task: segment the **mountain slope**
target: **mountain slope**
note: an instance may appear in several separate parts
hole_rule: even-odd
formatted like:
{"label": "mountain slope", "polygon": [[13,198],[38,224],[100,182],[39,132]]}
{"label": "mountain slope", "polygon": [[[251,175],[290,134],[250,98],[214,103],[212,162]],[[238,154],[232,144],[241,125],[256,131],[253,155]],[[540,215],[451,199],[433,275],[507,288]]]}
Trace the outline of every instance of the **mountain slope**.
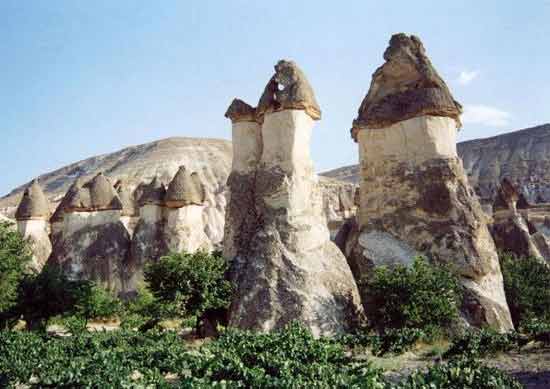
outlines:
{"label": "mountain slope", "polygon": [[[190,169],[199,172],[208,188],[210,193],[218,193],[222,191],[231,168],[232,150],[231,142],[227,140],[174,137],[136,146],[128,147],[116,152],[86,159],[69,165],[38,177],[39,181],[48,197],[54,204],[58,202],[66,192],[74,179],[80,176],[91,178],[100,172],[105,173],[114,182],[119,179],[124,179],[131,188],[135,187],[142,182],[149,182],[156,174],[165,183],[169,182],[177,171],[180,165],[184,165]],[[0,199],[0,212],[11,216],[27,183],[13,190],[7,195]]]}

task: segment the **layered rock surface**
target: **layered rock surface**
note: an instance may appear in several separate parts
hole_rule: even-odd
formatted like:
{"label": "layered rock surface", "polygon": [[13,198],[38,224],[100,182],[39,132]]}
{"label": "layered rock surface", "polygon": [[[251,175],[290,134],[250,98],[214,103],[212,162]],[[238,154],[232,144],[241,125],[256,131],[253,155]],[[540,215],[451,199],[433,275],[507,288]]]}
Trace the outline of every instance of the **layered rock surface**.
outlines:
{"label": "layered rock surface", "polygon": [[345,248],[356,277],[368,276],[372,266],[401,264],[410,264],[416,255],[425,255],[435,262],[452,263],[460,277],[466,292],[462,310],[464,319],[470,324],[477,326],[489,325],[503,331],[513,327],[504,293],[501,272],[494,243],[489,233],[484,215],[473,191],[469,185],[460,160],[456,152],[456,135],[460,105],[454,101],[447,88],[431,65],[418,38],[398,34],[392,38],[384,56],[386,62],[374,74],[369,93],[361,105],[352,133],[359,144],[361,179],[360,203],[356,227],[349,235]]}
{"label": "layered rock surface", "polygon": [[230,326],[266,331],[281,327],[292,320],[299,320],[308,326],[317,335],[341,332],[349,329],[362,320],[362,312],[357,287],[345,258],[330,240],[323,209],[322,196],[309,153],[309,144],[314,120],[320,119],[320,111],[314,98],[312,89],[304,75],[293,62],[281,61],[275,67],[276,71],[260,100],[256,115],[252,116],[253,108],[238,100],[233,102],[225,115],[232,120],[234,149],[233,168],[229,178],[230,196],[226,218],[226,234],[224,242],[224,254],[230,264],[230,276],[235,283],[236,289],[230,309]]}

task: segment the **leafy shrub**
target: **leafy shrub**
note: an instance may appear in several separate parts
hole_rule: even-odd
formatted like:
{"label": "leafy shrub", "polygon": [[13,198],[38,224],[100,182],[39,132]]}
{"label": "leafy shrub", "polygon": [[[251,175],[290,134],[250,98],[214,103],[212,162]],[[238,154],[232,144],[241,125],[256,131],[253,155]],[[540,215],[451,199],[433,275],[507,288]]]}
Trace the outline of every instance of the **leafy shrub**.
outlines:
{"label": "leafy shrub", "polygon": [[542,321],[537,319],[531,319],[523,322],[521,329],[523,333],[527,334],[530,340],[538,341],[542,342],[546,345],[550,345],[550,322],[546,321]]}
{"label": "leafy shrub", "polygon": [[411,268],[399,264],[395,268],[380,267],[376,268],[373,275],[363,282],[366,288],[367,304],[372,307],[368,313],[374,327],[381,329],[389,328],[393,329],[406,328],[446,327],[453,323],[458,316],[458,308],[460,300],[460,289],[458,280],[447,268],[437,265],[432,265],[422,258],[416,258]]}
{"label": "leafy shrub", "polygon": [[28,244],[19,233],[11,229],[10,223],[0,222],[0,313],[8,311],[16,304],[19,284],[24,276],[24,272],[32,257],[31,251]]}
{"label": "leafy shrub", "polygon": [[309,331],[299,324],[293,323],[281,330],[266,334],[229,330],[216,341],[203,348],[203,356],[195,360],[190,369],[190,376],[183,382],[190,385],[203,385],[207,387],[224,384],[229,387],[296,388],[300,387],[333,388],[359,387],[364,388],[384,388],[385,384],[380,371],[371,367],[367,362],[355,363],[345,354],[343,346],[333,340],[325,338],[315,339]]}
{"label": "leafy shrub", "polygon": [[506,298],[510,309],[513,321],[516,326],[520,326],[522,322],[530,320],[534,318],[545,321],[550,321],[550,284],[550,268],[538,258],[529,257],[525,258],[519,258],[509,255],[501,255],[501,267],[503,275]]}
{"label": "leafy shrub", "polygon": [[339,337],[337,341],[348,347],[354,348],[359,347],[370,348],[373,354],[379,356],[387,354],[394,354],[399,355],[413,348],[419,341],[428,342],[434,339],[434,335],[430,332],[415,328],[402,328],[400,329],[388,329],[379,334],[375,333],[370,333],[364,330],[359,331],[353,334],[346,334]]}
{"label": "leafy shrub", "polygon": [[180,317],[195,316],[200,316],[209,311],[223,309],[229,305],[231,292],[231,284],[224,278],[227,265],[220,253],[211,254],[204,252],[198,252],[193,254],[183,253],[169,255],[161,258],[158,262],[149,264],[145,270],[144,277],[153,295],[159,303],[163,304],[167,311]]}
{"label": "leafy shrub", "polygon": [[156,331],[145,333],[119,331],[84,333],[68,337],[53,337],[35,332],[0,332],[0,387],[14,386],[18,383],[30,383],[35,387],[168,387],[164,377],[166,373],[185,369],[189,356],[184,344],[178,336],[171,332],[163,333]]}
{"label": "leafy shrub", "polygon": [[520,347],[520,346],[527,341],[515,332],[503,333],[499,333],[491,329],[483,329],[479,330],[470,330],[454,339],[450,347],[443,357],[448,358],[459,356],[464,356],[472,358],[483,357],[501,352],[506,352]]}
{"label": "leafy shrub", "polygon": [[524,386],[500,370],[481,365],[479,361],[470,358],[454,359],[447,364],[441,364],[431,367],[426,371],[418,371],[414,373],[403,383],[397,386],[400,389],[456,389],[460,388],[475,389],[520,389]]}

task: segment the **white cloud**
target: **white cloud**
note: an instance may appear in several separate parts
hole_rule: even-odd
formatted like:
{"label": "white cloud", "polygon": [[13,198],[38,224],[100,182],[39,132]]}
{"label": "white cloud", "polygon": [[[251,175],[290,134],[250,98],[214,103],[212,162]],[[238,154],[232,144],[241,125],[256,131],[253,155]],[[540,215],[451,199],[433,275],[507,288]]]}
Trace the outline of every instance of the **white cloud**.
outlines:
{"label": "white cloud", "polygon": [[479,124],[489,126],[501,127],[508,125],[511,117],[511,114],[493,107],[484,105],[464,105],[464,112],[462,116],[462,122],[466,124]]}
{"label": "white cloud", "polygon": [[470,71],[464,70],[462,71],[461,71],[457,80],[458,83],[462,85],[467,85],[469,84],[475,79],[479,76],[479,71]]}

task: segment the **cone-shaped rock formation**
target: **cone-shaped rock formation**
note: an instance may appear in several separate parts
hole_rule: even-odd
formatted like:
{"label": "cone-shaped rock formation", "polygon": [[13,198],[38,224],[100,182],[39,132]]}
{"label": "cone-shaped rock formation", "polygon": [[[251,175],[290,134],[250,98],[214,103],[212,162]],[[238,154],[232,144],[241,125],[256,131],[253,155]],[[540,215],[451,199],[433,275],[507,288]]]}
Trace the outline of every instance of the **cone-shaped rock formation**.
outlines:
{"label": "cone-shaped rock formation", "polygon": [[488,229],[485,216],[472,189],[468,184],[461,161],[456,152],[456,137],[461,107],[453,98],[444,82],[437,74],[426,55],[423,45],[417,37],[398,34],[392,37],[388,48],[384,54],[385,63],[374,73],[369,92],[360,106],[358,117],[354,120],[352,134],[359,145],[361,176],[360,208],[357,218],[357,224],[346,245],[346,253],[357,278],[367,276],[374,265],[411,264],[415,256],[424,255],[437,262],[451,262],[457,270],[466,291],[462,310],[464,319],[472,326],[489,325],[503,331],[513,327],[504,294],[502,276],[494,243]]}
{"label": "cone-shaped rock formation", "polygon": [[49,225],[48,220],[50,216],[50,205],[40,186],[35,179],[25,190],[16,212],[16,217],[18,230],[24,238],[29,240],[33,254],[33,261],[31,265],[34,269],[39,270],[44,266],[52,250],[52,247],[49,235]]}

